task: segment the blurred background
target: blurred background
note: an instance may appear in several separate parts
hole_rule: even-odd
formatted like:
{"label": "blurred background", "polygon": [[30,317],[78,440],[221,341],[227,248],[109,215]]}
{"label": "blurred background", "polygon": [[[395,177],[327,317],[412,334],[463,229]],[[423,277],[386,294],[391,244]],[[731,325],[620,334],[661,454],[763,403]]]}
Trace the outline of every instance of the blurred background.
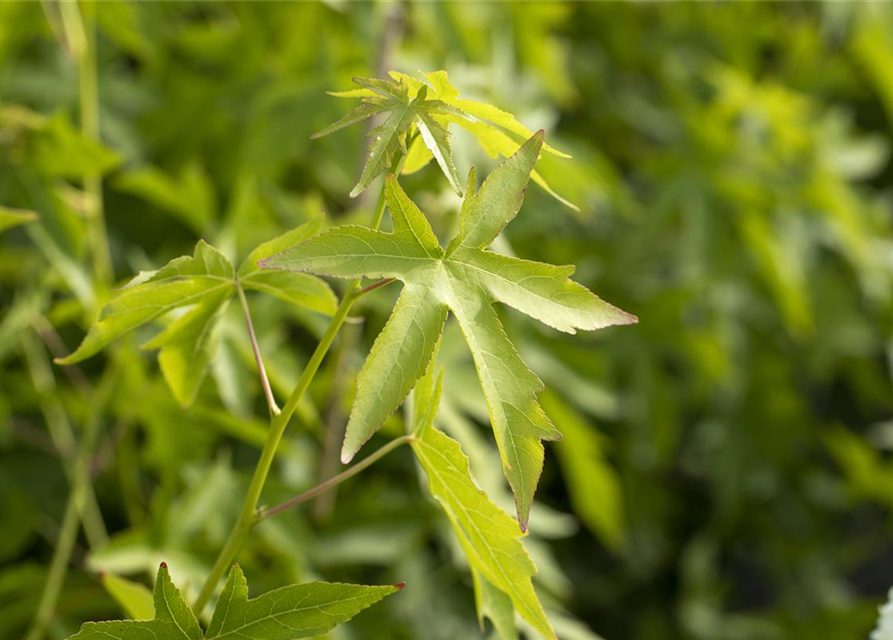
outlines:
{"label": "blurred background", "polygon": [[[105,294],[92,270],[86,220],[97,199],[82,177],[100,174],[114,283],[188,253],[202,237],[234,257],[325,210],[330,224],[366,220],[375,199],[346,197],[360,172],[365,144],[361,125],[313,142],[308,137],[354,106],[324,93],[352,88],[350,77],[446,69],[462,94],[508,110],[574,159],[549,158],[541,174],[578,212],[534,186],[497,249],[538,261],[578,265],[576,280],[641,319],[639,325],[568,337],[505,309],[502,318],[525,359],[548,387],[541,400],[566,440],[550,445],[527,544],[541,571],[535,582],[561,640],[685,640],[865,639],[893,578],[893,469],[891,148],[893,121],[893,7],[850,3],[327,3],[105,2],[81,7],[97,30],[99,140],[84,130],[78,35],[65,8],[50,3],[0,2],[0,205],[36,211],[40,219],[0,235],[0,638],[22,638],[43,588],[66,500],[73,443],[89,419],[104,424],[91,472],[100,518],[80,534],[49,637],[64,638],[86,620],[123,616],[96,576],[113,572],[149,584],[160,559],[168,561],[177,582],[195,593],[233,522],[266,429],[265,410],[238,307],[231,306],[221,326],[219,351],[196,404],[186,412],[177,405],[139,335],[76,368],[60,369],[50,359],[77,346]],[[404,592],[356,618],[331,638],[449,640],[489,636],[477,629],[470,577],[444,517],[424,495],[408,451],[397,452],[326,498],[260,526],[238,558],[257,593],[295,581],[408,582]],[[291,429],[266,497],[271,504],[318,482],[327,432],[344,424],[359,368],[398,291],[390,286],[364,299],[359,319],[342,333]],[[440,426],[462,441],[481,487],[511,511],[470,358],[451,321],[440,357],[448,364]],[[327,319],[261,296],[249,298],[275,389],[284,398],[324,328]],[[443,238],[453,233],[459,202],[435,165],[401,179]],[[476,164],[480,175],[495,165],[464,131],[453,129],[460,175]],[[111,377],[114,390],[97,407],[91,390]],[[397,414],[378,437],[379,443],[403,430]]]}

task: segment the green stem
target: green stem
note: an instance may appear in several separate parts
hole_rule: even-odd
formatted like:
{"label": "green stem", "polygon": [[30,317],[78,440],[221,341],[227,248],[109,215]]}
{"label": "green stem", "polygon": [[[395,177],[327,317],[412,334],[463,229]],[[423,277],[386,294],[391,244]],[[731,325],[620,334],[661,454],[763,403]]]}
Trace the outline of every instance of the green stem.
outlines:
{"label": "green stem", "polygon": [[[53,444],[61,459],[69,480],[73,485],[77,476],[76,461],[76,443],[73,431],[64,407],[59,399],[55,379],[45,353],[33,334],[27,331],[23,336],[23,349],[34,387],[41,399],[41,407]],[[92,486],[87,485],[82,507],[79,513],[90,548],[97,551],[108,543],[108,534]]]}
{"label": "green stem", "polygon": [[259,522],[309,500],[331,489],[364,470],[395,449],[405,444],[411,443],[415,438],[411,435],[407,435],[393,440],[376,451],[360,462],[352,466],[343,472],[296,496],[272,508],[261,510],[256,516],[256,521]]}
{"label": "green stem", "polygon": [[271,415],[275,417],[280,414],[280,410],[276,402],[267,374],[263,361],[253,324],[246,296],[240,282],[236,281],[236,287],[240,303],[242,307],[252,349],[262,386]]}
{"label": "green stem", "polygon": [[[100,140],[100,122],[96,44],[96,7],[93,0],[83,0],[83,8],[85,47],[80,62],[79,85],[82,131],[86,139],[97,142]],[[91,242],[93,248],[94,268],[95,276],[100,283],[110,283],[113,277],[112,266],[104,213],[104,206],[101,175],[89,174],[84,177],[84,185],[90,207],[88,219]]]}
{"label": "green stem", "polygon": [[[194,605],[194,610],[199,616],[210,600],[219,582],[231,564],[251,529],[257,521],[257,506],[280,442],[291,418],[312,381],[354,303],[366,292],[360,289],[361,279],[351,282],[327,328],[300,377],[281,412],[272,417],[266,440],[237,520],[224,546],[221,550]],[[378,229],[383,217],[385,205],[385,188],[383,184],[372,220],[372,229]],[[391,173],[399,173],[406,155],[397,156],[391,168]]]}
{"label": "green stem", "polygon": [[25,640],[41,640],[44,636],[54,613],[77,537],[81,512],[91,483],[91,460],[102,422],[103,411],[117,378],[116,366],[108,368],[94,395],[89,416],[83,431],[74,466],[75,470],[70,493],[66,505],[59,536],[54,551],[46,583],[31,627]]}

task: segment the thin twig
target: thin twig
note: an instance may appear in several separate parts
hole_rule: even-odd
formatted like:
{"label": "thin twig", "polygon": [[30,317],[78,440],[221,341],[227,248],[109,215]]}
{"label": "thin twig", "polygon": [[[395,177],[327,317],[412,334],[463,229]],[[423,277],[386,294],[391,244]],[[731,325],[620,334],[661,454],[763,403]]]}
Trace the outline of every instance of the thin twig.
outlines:
{"label": "thin twig", "polygon": [[[341,408],[342,396],[350,367],[352,352],[361,333],[360,327],[344,326],[334,356],[336,362],[332,384],[329,393],[329,404],[326,422],[325,443],[319,467],[318,482],[322,483],[335,475],[340,465],[339,448],[344,436],[346,425],[346,417]],[[318,520],[323,520],[329,517],[333,510],[337,492],[334,490],[316,499],[313,508],[313,517]]]}
{"label": "thin twig", "polygon": [[30,629],[25,640],[41,640],[44,636],[53,616],[69,562],[76,543],[81,511],[90,487],[89,471],[92,454],[102,422],[102,416],[117,379],[117,367],[109,367],[103,377],[93,396],[89,415],[79,444],[72,484],[46,582]]}
{"label": "thin twig", "polygon": [[395,281],[395,278],[385,278],[367,286],[357,291],[357,297],[360,297],[368,293],[377,289],[385,286]]}
{"label": "thin twig", "polygon": [[259,522],[309,500],[331,489],[364,470],[395,449],[405,444],[411,443],[415,439],[411,434],[393,440],[364,459],[341,473],[298,495],[274,507],[260,511],[257,515],[257,521]]}

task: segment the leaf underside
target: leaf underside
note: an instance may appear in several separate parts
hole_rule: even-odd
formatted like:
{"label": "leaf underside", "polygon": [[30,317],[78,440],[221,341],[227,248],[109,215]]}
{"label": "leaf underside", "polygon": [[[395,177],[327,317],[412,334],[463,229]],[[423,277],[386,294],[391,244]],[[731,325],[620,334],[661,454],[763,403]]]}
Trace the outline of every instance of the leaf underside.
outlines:
{"label": "leaf underside", "polygon": [[492,173],[475,194],[473,173],[461,212],[458,234],[444,251],[425,217],[390,175],[386,187],[387,204],[394,224],[392,234],[354,226],[337,227],[261,262],[263,267],[345,278],[395,278],[405,285],[392,315],[377,338],[359,376],[357,394],[346,431],[341,460],[348,462],[406,397],[426,368],[450,310],[458,321],[471,351],[487,401],[504,473],[514,493],[520,525],[525,529],[530,507],[542,467],[544,453],[541,441],[561,437],[538,404],[536,394],[543,388],[540,379],[524,364],[505,332],[492,303],[501,302],[564,332],[635,322],[634,317],[610,305],[570,279],[574,267],[560,267],[499,255],[485,250],[519,211],[529,176],[542,146],[543,132],[538,132]]}

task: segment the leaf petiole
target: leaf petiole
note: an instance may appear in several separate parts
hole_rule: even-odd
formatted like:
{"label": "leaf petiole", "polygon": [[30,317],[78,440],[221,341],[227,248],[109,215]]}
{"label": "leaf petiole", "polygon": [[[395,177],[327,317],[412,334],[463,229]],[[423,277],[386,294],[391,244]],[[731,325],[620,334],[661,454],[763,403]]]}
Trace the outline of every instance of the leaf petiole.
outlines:
{"label": "leaf petiole", "polygon": [[260,522],[275,515],[316,497],[331,489],[364,470],[394,450],[405,444],[411,444],[415,439],[413,435],[405,435],[391,441],[361,461],[350,467],[341,473],[298,495],[274,507],[258,510],[256,517],[256,522]]}
{"label": "leaf petiole", "polygon": [[235,283],[240,303],[242,307],[252,349],[255,359],[261,383],[270,412],[273,417],[279,415],[281,411],[276,402],[266,371],[251,317],[247,299],[241,284],[237,279]]}

